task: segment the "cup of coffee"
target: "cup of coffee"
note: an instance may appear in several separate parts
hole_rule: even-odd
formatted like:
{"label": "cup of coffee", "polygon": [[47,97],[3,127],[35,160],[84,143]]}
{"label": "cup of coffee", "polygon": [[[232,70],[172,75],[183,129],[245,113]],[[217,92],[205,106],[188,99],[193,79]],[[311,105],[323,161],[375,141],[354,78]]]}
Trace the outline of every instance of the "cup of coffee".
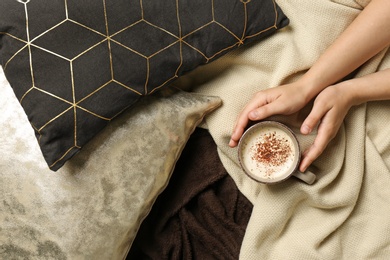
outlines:
{"label": "cup of coffee", "polygon": [[309,171],[301,172],[298,169],[301,156],[301,151],[299,143],[293,131],[288,127],[280,122],[272,121],[262,121],[250,127],[245,131],[240,140],[238,146],[238,154],[240,165],[246,174],[253,179],[259,182],[267,184],[273,184],[281,182],[293,176],[298,178],[308,184],[313,184],[316,178],[315,174]]}

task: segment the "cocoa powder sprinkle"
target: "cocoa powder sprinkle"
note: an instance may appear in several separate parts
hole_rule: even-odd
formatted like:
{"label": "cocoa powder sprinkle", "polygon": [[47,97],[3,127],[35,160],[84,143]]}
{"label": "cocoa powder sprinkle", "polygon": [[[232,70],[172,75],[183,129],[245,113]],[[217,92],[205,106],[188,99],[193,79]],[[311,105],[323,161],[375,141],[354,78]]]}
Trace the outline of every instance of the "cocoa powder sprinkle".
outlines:
{"label": "cocoa powder sprinkle", "polygon": [[[292,149],[287,139],[276,135],[276,132],[271,132],[263,134],[259,137],[255,143],[251,148],[252,154],[252,160],[256,161],[256,162],[270,167],[279,166],[285,163],[292,154]],[[269,174],[271,174],[273,170],[269,169]]]}

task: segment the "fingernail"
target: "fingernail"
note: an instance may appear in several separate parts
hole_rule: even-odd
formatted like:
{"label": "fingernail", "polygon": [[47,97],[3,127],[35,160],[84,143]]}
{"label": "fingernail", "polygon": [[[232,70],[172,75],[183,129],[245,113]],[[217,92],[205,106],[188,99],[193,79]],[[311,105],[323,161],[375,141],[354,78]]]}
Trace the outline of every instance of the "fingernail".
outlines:
{"label": "fingernail", "polygon": [[253,119],[257,119],[259,116],[257,111],[252,111],[249,113],[249,117]]}
{"label": "fingernail", "polygon": [[301,130],[302,134],[308,134],[312,131],[311,130],[307,125],[303,125]]}

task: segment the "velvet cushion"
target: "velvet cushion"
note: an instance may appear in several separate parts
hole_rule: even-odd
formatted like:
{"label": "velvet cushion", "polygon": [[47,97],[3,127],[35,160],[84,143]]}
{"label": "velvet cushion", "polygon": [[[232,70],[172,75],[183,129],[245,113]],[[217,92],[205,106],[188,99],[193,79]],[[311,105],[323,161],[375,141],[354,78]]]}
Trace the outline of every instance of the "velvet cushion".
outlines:
{"label": "velvet cushion", "polygon": [[168,89],[154,95],[146,97],[111,123],[83,148],[83,152],[78,154],[54,175],[41,158],[40,152],[21,107],[13,96],[11,89],[0,72],[0,124],[3,128],[0,132],[0,196],[1,200],[0,215],[0,259],[124,259],[142,220],[146,216],[159,193],[165,188],[178,158],[191,133],[206,114],[219,106],[222,101],[218,98],[178,91],[173,93]]}
{"label": "velvet cushion", "polygon": [[290,22],[273,0],[179,0],[156,1],[152,0],[83,1],[71,0],[0,0],[0,60],[6,75],[34,130],[44,157],[51,170],[57,170],[115,117],[140,99],[167,85],[180,76],[202,64],[208,63],[229,51],[246,43],[266,37]]}

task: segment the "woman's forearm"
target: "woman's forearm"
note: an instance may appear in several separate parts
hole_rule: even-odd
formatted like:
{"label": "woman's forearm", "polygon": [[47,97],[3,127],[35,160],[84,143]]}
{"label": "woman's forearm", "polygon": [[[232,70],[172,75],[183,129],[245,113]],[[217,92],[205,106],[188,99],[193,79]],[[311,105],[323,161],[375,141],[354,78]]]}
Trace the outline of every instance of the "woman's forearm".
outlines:
{"label": "woman's forearm", "polygon": [[322,90],[328,86],[333,84],[340,80],[355,70],[364,63],[389,45],[390,41],[390,0],[372,0],[367,6],[339,37],[324,53],[305,75],[301,79],[307,87],[307,98],[311,99],[315,96]]}
{"label": "woman's forearm", "polygon": [[346,89],[350,93],[351,105],[358,105],[362,103],[370,101],[383,100],[390,100],[390,68],[385,70],[376,72],[377,73],[370,74],[360,78],[357,78],[341,83],[342,87]]}

